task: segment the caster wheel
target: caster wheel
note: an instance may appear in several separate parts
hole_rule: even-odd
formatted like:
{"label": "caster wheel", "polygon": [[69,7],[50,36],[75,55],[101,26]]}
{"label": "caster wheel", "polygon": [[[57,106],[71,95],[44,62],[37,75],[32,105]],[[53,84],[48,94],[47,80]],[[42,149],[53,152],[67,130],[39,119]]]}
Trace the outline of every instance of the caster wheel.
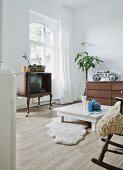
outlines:
{"label": "caster wheel", "polygon": [[29,116],[29,112],[27,110],[27,114],[24,116],[28,117]]}

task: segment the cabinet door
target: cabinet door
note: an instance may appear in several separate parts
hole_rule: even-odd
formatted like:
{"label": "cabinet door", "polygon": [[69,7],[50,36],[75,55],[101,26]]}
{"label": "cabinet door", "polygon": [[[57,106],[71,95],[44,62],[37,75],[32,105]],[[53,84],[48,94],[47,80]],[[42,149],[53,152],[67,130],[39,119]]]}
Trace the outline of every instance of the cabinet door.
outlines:
{"label": "cabinet door", "polygon": [[117,91],[115,90],[123,91],[123,82],[112,82],[112,90],[114,90]]}
{"label": "cabinet door", "polygon": [[123,93],[120,92],[122,91],[112,91],[112,96],[113,100],[115,97],[119,97],[123,98]]}

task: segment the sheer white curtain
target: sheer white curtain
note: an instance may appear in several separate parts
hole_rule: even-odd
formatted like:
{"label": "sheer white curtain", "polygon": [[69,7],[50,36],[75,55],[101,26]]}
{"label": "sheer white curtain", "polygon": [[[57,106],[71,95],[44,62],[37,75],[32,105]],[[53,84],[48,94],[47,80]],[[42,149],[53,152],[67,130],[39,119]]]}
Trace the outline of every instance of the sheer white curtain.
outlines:
{"label": "sheer white curtain", "polygon": [[2,26],[3,22],[2,24],[3,15],[2,10],[3,12],[3,4],[2,0],[0,0],[0,66],[1,68],[2,58],[2,33],[3,29],[2,31]]}
{"label": "sheer white curtain", "polygon": [[65,9],[62,12],[61,20],[60,25],[61,23],[61,55],[60,53],[61,59],[61,68],[63,84],[63,99],[62,97],[61,103],[71,103],[72,101],[72,96],[71,75],[72,77],[71,72],[72,66],[71,68],[73,54],[72,35],[72,16],[71,12]]}

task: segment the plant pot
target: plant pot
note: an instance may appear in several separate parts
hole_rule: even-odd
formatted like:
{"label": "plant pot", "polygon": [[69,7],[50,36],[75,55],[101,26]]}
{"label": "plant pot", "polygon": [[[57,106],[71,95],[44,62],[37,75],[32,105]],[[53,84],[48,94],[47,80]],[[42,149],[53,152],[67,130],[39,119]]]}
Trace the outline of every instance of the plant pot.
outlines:
{"label": "plant pot", "polygon": [[86,110],[87,99],[86,101],[87,97],[88,96],[85,96],[81,95],[82,106],[84,110],[85,108]]}
{"label": "plant pot", "polygon": [[87,96],[85,96],[81,95],[81,99],[82,103],[86,102]]}

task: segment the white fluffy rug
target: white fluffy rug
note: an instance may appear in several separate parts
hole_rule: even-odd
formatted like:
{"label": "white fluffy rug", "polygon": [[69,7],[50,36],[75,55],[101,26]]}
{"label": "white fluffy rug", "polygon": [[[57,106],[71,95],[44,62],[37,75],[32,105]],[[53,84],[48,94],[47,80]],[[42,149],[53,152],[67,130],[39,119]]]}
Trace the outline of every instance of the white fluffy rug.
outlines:
{"label": "white fluffy rug", "polygon": [[47,124],[47,126],[49,129],[48,133],[50,136],[55,138],[55,143],[63,144],[68,145],[74,145],[78,143],[80,141],[84,139],[84,135],[86,134],[86,129],[85,129],[87,126],[83,124],[67,123],[66,122],[62,123],[60,121],[59,117],[57,118],[53,118],[53,121],[51,123]]}

